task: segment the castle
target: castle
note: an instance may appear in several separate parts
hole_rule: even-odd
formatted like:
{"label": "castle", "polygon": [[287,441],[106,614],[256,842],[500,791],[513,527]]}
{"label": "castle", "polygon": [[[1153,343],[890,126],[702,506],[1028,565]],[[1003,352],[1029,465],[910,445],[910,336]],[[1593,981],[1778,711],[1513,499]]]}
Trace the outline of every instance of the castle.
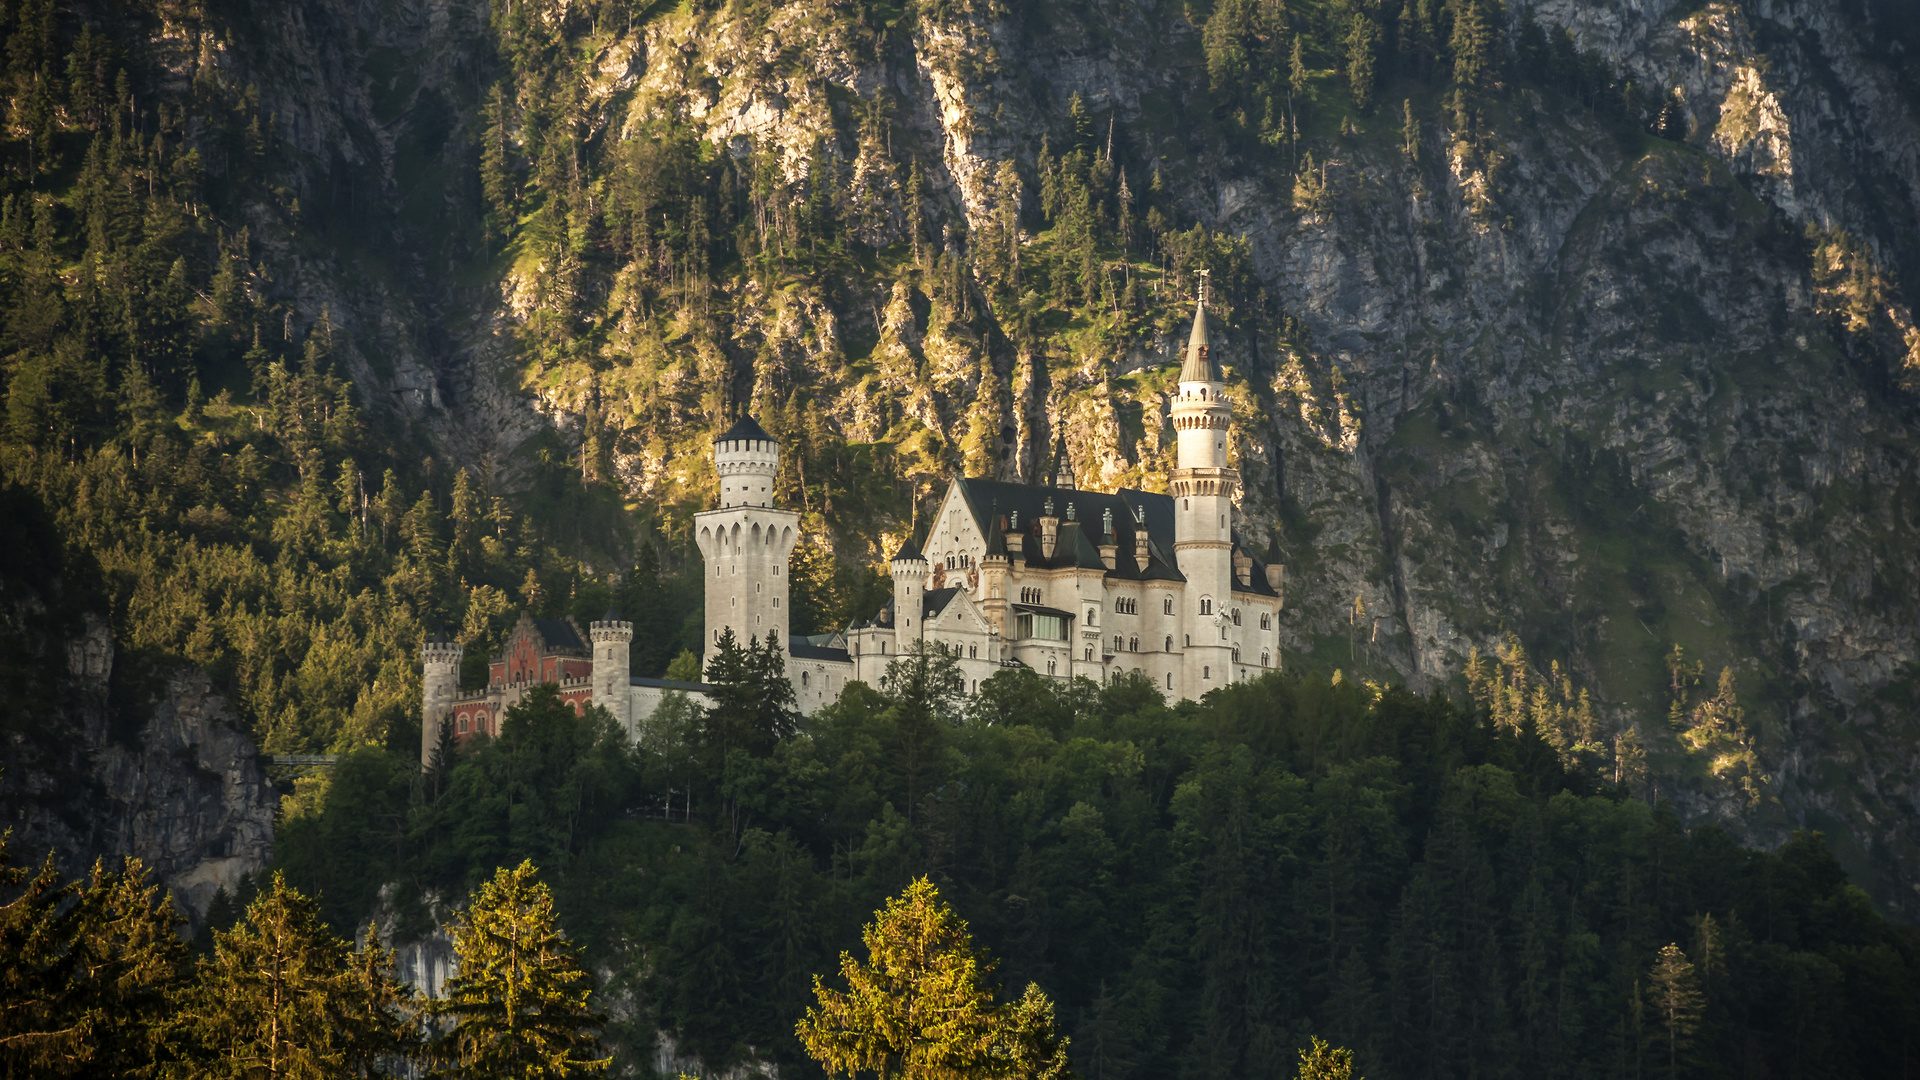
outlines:
{"label": "castle", "polygon": [[[799,535],[799,515],[773,505],[780,446],[753,419],[745,416],[713,442],[720,508],[696,514],[693,531],[705,561],[705,661],[711,662],[727,629],[741,643],[770,634],[787,646],[787,672],[803,713],[833,702],[851,680],[877,686],[889,662],[922,647],[955,657],[969,692],[1002,668],[1023,667],[1060,680],[1084,677],[1100,682],[1127,672],[1142,674],[1175,700],[1277,669],[1282,567],[1263,565],[1244,545],[1231,523],[1240,480],[1227,455],[1230,404],[1210,350],[1204,300],[1198,307],[1170,412],[1178,447],[1167,494],[1124,489],[1109,494],[1079,490],[1063,452],[1047,486],[958,477],[950,483],[922,543],[906,542],[890,561],[894,597],[882,610],[832,635],[790,638],[787,565]],[[552,682],[575,707],[598,703],[631,731],[669,692],[703,693],[704,685],[629,676],[631,625],[610,615],[582,636],[576,623],[521,618],[492,664],[487,690],[464,696],[458,691],[461,646],[441,638],[424,645],[423,762],[443,721],[452,720],[456,737],[497,733],[504,710],[533,686]]]}

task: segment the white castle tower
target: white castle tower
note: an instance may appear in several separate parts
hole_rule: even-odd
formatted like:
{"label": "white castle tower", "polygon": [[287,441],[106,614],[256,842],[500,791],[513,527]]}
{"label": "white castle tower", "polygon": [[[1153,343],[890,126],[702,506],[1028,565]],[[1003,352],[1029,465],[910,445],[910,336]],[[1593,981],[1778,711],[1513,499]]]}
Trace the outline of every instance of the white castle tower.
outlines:
{"label": "white castle tower", "polygon": [[1227,448],[1230,408],[1223,396],[1224,385],[1210,352],[1205,304],[1207,296],[1206,271],[1202,271],[1200,295],[1171,413],[1177,436],[1177,467],[1170,475],[1170,492],[1175,502],[1175,559],[1187,582],[1179,618],[1182,633],[1184,681],[1192,698],[1228,681],[1233,647],[1226,634],[1233,582],[1232,539],[1233,498],[1239,487],[1239,472],[1229,467]]}
{"label": "white castle tower", "polygon": [[908,655],[913,649],[913,642],[924,639],[924,628],[921,623],[924,612],[924,593],[930,565],[910,535],[890,562],[890,572],[893,584],[894,610],[895,652]]}
{"label": "white castle tower", "polygon": [[453,706],[459,694],[460,671],[464,650],[461,644],[436,633],[420,646],[423,675],[423,709],[421,733],[421,763],[423,768],[430,766],[433,753],[438,744],[442,725],[450,720]]}
{"label": "white castle tower", "polygon": [[714,442],[714,459],[719,481],[720,508],[695,515],[695,536],[706,563],[705,624],[707,632],[703,663],[713,660],[722,631],[730,627],[740,643],[772,633],[784,652],[788,646],[788,559],[798,537],[799,514],[775,508],[773,495],[779,460],[779,445],[749,416],[744,416]]}
{"label": "white castle tower", "polygon": [[603,619],[590,624],[592,659],[592,701],[610,712],[623,729],[631,731],[635,718],[631,716],[630,646],[633,636],[632,623],[618,619],[610,609]]}

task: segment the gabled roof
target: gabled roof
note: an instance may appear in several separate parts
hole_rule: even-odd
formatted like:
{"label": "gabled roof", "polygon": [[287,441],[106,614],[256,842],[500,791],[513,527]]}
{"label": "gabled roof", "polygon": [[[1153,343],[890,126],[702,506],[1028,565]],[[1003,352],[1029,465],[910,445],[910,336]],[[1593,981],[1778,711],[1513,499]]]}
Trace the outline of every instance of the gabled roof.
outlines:
{"label": "gabled roof", "polygon": [[733,441],[758,441],[777,442],[749,415],[743,414],[727,431],[714,439],[714,443]]}
{"label": "gabled roof", "polygon": [[565,649],[586,650],[586,646],[571,621],[533,619],[534,626],[548,647],[558,650]]}
{"label": "gabled roof", "polygon": [[937,618],[961,591],[959,587],[950,586],[944,588],[928,591],[923,594],[923,620]]}

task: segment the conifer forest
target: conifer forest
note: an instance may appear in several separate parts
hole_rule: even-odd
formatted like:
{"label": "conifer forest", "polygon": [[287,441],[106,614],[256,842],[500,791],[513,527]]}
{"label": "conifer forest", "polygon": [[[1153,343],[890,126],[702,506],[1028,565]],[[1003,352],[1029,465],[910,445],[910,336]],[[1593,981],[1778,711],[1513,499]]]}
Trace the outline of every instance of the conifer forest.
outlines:
{"label": "conifer forest", "polygon": [[[0,0],[0,1077],[570,1076],[1404,1080],[1920,1077],[1920,111],[1920,8],[1881,0]],[[1060,679],[1011,661],[973,686],[942,649],[904,650],[818,708],[795,697],[789,642],[714,629],[694,515],[719,507],[714,435],[750,415],[781,447],[772,497],[800,523],[785,582],[787,634],[826,643],[895,603],[889,558],[925,538],[952,477],[1168,493],[1182,358],[1201,294],[1230,416],[1234,542],[1280,572],[1274,668],[1185,699],[1140,674]],[[631,624],[630,675],[707,687],[626,719],[533,684],[486,734],[423,723],[422,642],[459,643],[459,690],[479,694],[521,617],[584,628],[611,615]]]}

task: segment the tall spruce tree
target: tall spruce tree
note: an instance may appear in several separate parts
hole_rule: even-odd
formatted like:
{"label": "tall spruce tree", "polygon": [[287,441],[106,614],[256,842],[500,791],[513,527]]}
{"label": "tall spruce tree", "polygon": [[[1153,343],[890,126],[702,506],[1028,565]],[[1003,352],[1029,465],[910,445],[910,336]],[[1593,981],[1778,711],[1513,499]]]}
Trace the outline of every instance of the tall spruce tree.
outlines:
{"label": "tall spruce tree", "polygon": [[604,1071],[612,1060],[601,1056],[596,1034],[606,1019],[590,1007],[592,979],[559,929],[551,891],[537,879],[537,868],[528,860],[513,869],[502,868],[479,889],[454,929],[453,942],[461,973],[449,982],[447,999],[435,1011],[454,1022],[435,1055],[453,1074],[465,1077],[537,1080]]}
{"label": "tall spruce tree", "polygon": [[195,1075],[266,1080],[380,1076],[388,1065],[403,1068],[414,1051],[413,1024],[406,1012],[409,995],[393,979],[391,953],[372,942],[360,954],[324,925],[316,902],[289,886],[277,873],[269,889],[250,905],[244,923],[230,931],[214,933],[214,957],[202,963],[183,1017],[198,1048]]}

